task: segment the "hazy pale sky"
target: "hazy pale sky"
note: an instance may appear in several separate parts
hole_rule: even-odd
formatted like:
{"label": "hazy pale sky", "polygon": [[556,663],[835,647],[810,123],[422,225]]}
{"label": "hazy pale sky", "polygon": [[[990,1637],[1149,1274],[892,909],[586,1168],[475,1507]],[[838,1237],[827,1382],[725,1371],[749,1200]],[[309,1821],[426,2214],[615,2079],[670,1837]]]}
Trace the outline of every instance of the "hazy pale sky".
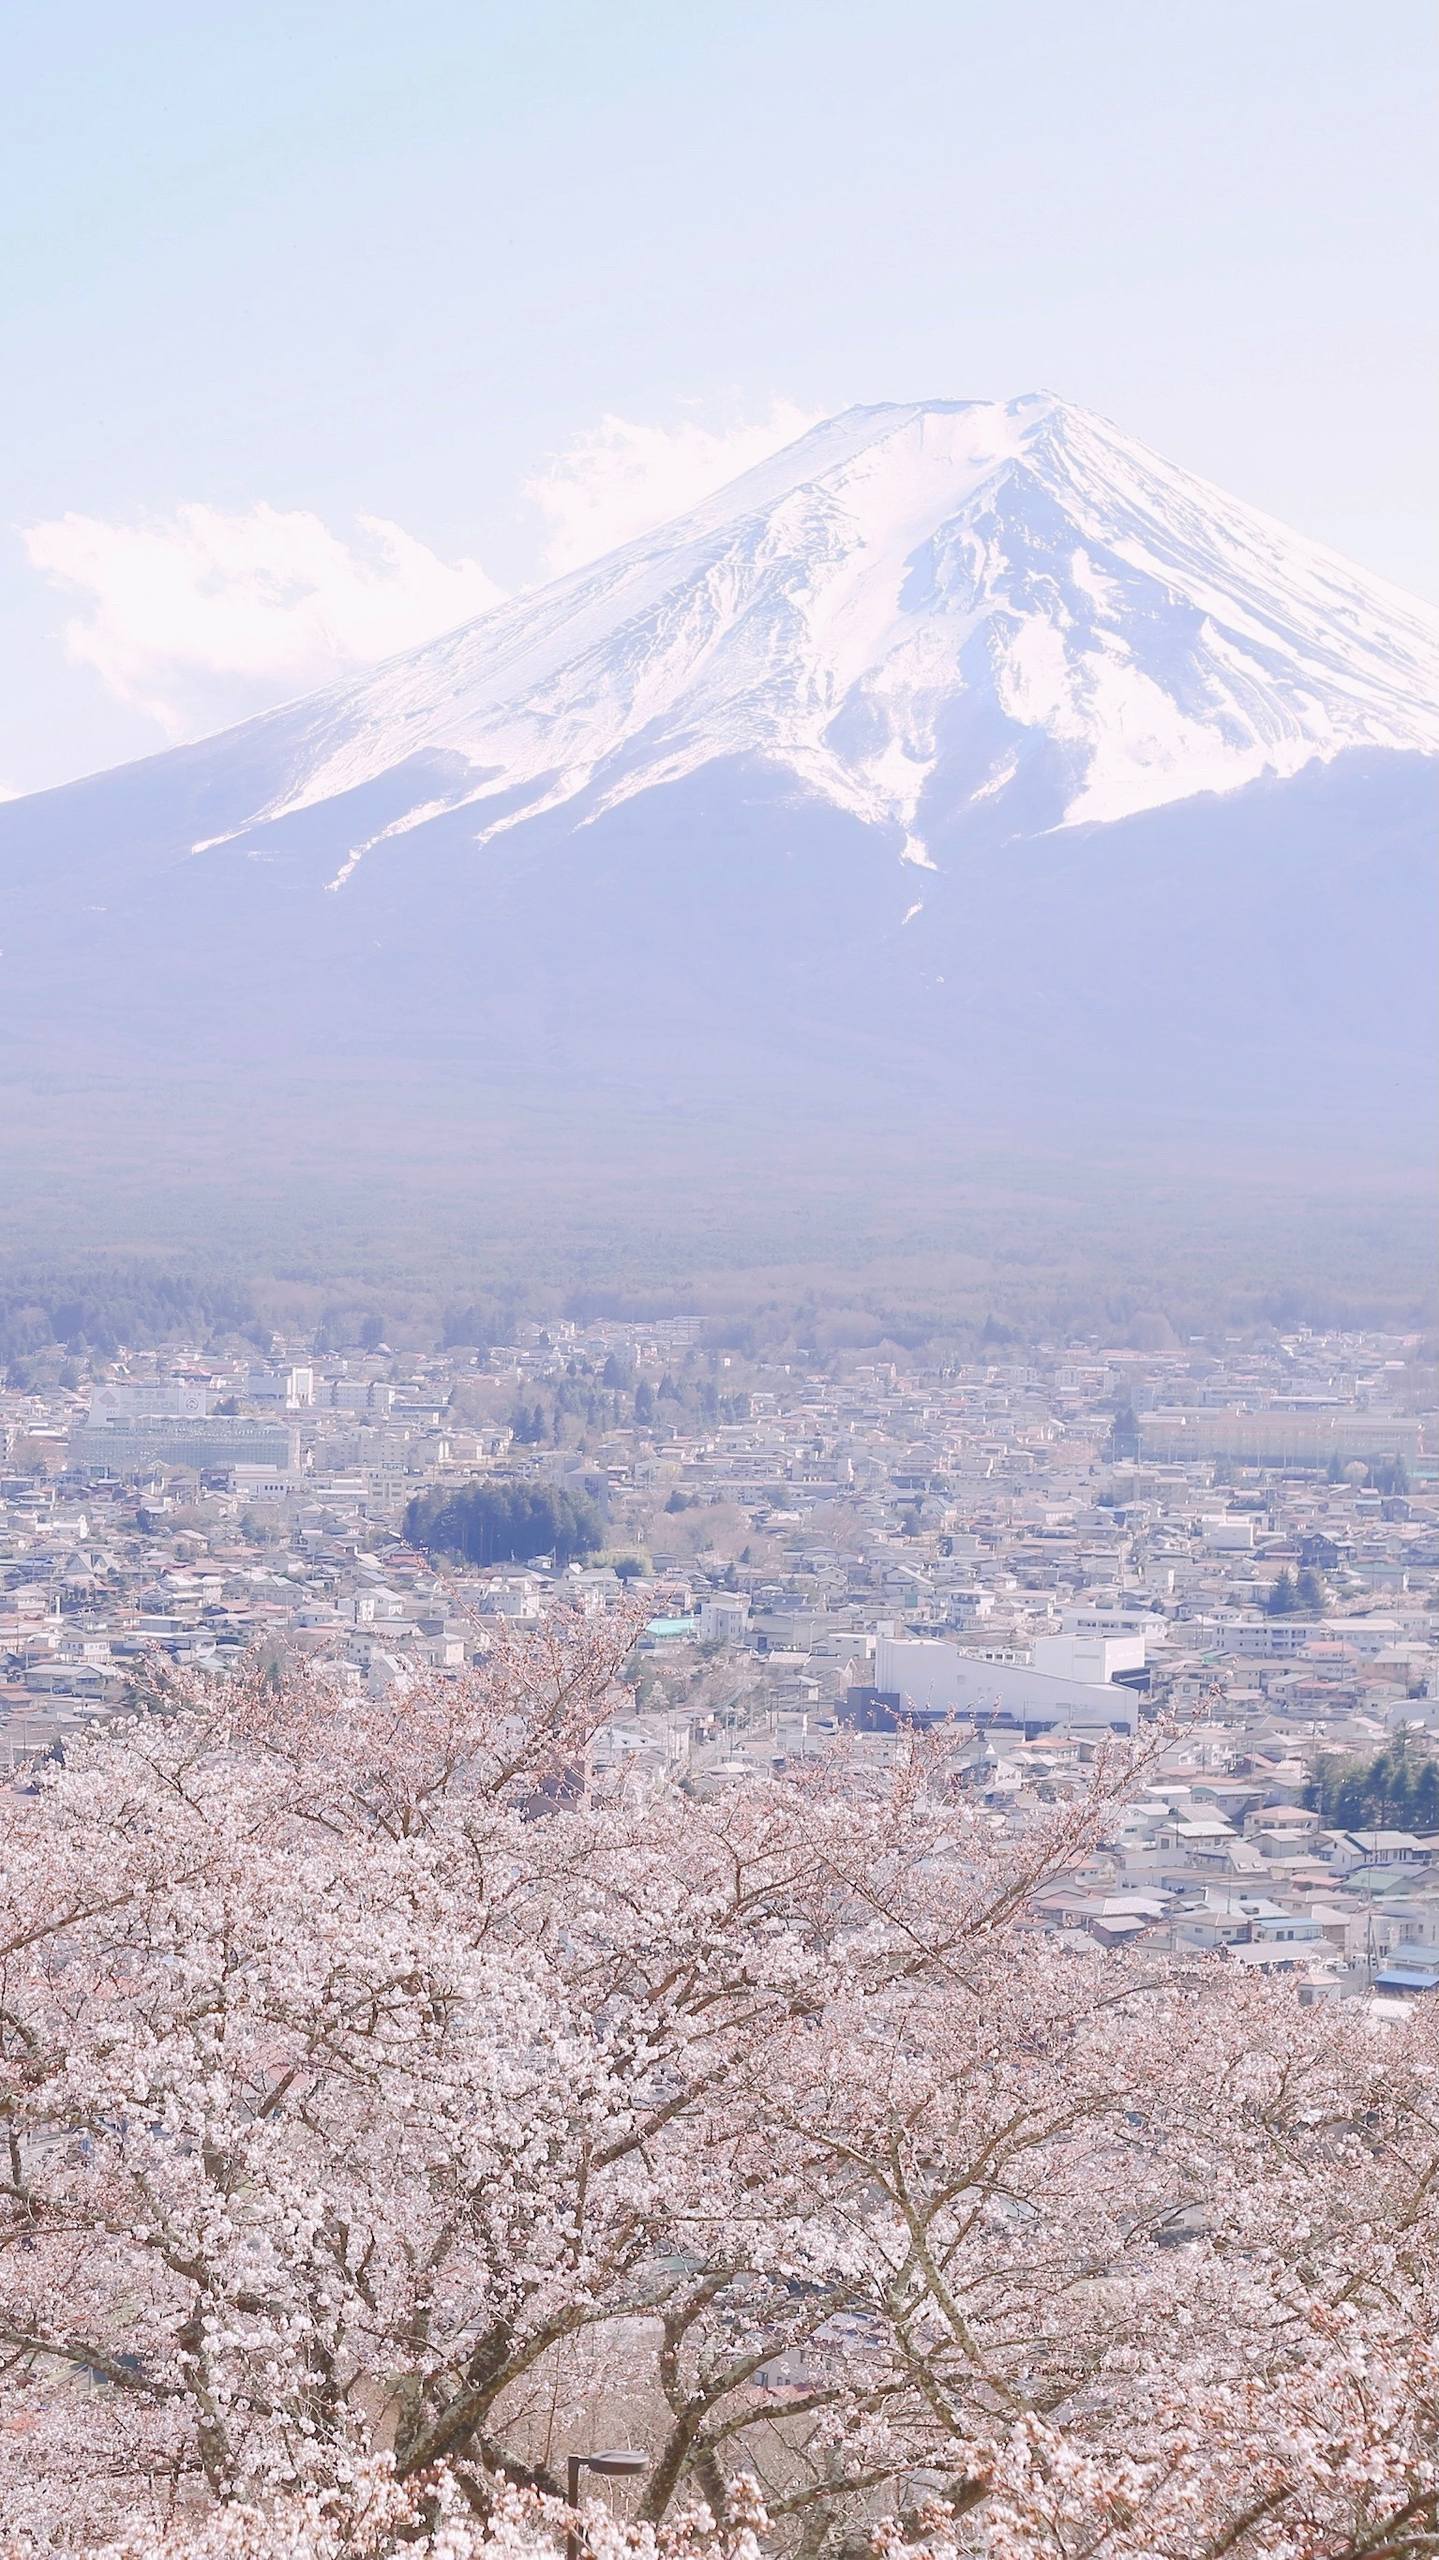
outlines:
{"label": "hazy pale sky", "polygon": [[1172,458],[1416,591],[1439,597],[1439,539],[1432,506],[1435,13],[1430,0],[1204,0],[724,0],[247,0],[231,10],[171,0],[9,0],[0,40],[7,528],[0,596],[0,784],[31,789],[201,732],[439,629],[673,511],[809,420],[859,400],[1008,396],[1042,385],[1098,409]]}

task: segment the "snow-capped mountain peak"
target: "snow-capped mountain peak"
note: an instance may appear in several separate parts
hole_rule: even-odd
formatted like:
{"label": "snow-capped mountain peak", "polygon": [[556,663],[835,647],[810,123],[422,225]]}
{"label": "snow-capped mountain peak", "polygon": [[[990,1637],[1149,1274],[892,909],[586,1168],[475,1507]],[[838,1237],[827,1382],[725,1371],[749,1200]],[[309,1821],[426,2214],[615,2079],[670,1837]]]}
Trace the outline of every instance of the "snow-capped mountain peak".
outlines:
{"label": "snow-capped mountain peak", "polygon": [[497,1172],[483,1215],[504,1222],[510,1179],[552,1184],[589,1126],[666,1125],[697,1164],[716,1130],[786,1192],[802,1159],[795,1113],[832,1132],[846,1114],[920,1217],[928,1160],[971,1127],[1011,1145],[1099,1147],[1142,1127],[1159,1163],[1233,1142],[1271,1156],[1383,1145],[1407,1165],[1429,1144],[1439,667],[1435,616],[1050,395],[1003,403],[920,403],[854,410],[820,426],[682,518],[353,682],[210,739],[0,809],[0,928],[16,1135],[47,1129],[45,1174],[123,1159],[143,1128],[166,1165],[187,1141],[301,1182],[317,1162],[447,1166],[463,1193],[481,1159]]}
{"label": "snow-capped mountain peak", "polygon": [[[472,810],[477,841],[565,805],[580,822],[722,757],[759,757],[820,799],[889,831],[908,859],[928,865],[976,825],[1029,835],[1281,776],[1355,746],[1439,751],[1439,618],[1359,570],[1163,461],[1103,421],[1044,393],[1005,402],[937,402],[856,408],[824,423],[677,521],[347,685],[253,724],[257,779],[270,767],[250,823],[272,823],[418,760],[415,799],[383,832],[392,837],[456,808]],[[350,846],[332,884],[341,888],[377,836]]]}

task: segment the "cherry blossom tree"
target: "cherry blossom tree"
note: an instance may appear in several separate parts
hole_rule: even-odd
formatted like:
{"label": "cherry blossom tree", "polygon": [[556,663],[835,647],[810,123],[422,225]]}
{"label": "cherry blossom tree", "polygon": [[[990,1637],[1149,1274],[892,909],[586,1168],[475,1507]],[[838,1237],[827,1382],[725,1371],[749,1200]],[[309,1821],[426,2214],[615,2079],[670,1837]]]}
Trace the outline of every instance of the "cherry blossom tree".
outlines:
{"label": "cherry blossom tree", "polygon": [[1428,2014],[1384,2028],[1225,1966],[1075,1949],[1039,1925],[1037,1896],[1090,1853],[1136,1773],[1116,1744],[1074,1799],[1003,1825],[975,1802],[945,1738],[905,1748],[884,1772],[842,1752],[808,1773],[700,1800],[677,1785],[602,1800],[583,1782],[589,1739],[615,1706],[629,1623],[563,1623],[498,1649],[479,1670],[380,1701],[339,1697],[315,1671],[210,1687],[157,1671],[139,1712],[0,1807],[0,2506],[16,2546],[319,2559],[428,2542],[458,2560],[550,2535],[567,2452],[610,2437],[646,2447],[636,2550],[686,2554],[685,2536],[748,2533],[809,2560],[862,2548],[1007,2560],[1374,2560],[1438,2549],[1439,2036]]}
{"label": "cherry blossom tree", "polygon": [[388,2461],[373,2459],[360,2463],[342,2489],[281,2494],[263,2506],[233,2501],[158,2527],[144,2526],[107,2546],[103,2560],[388,2560],[399,2551],[434,2555],[434,2560],[560,2560],[576,2531],[582,2536],[587,2560],[762,2560],[760,2535],[768,2521],[750,2482],[737,2481],[720,2518],[698,2505],[664,2527],[622,2525],[597,2502],[588,2502],[578,2515],[535,2493],[503,2488],[491,2499],[483,2520],[475,2516],[451,2479],[439,2474],[421,2486],[400,2482]]}

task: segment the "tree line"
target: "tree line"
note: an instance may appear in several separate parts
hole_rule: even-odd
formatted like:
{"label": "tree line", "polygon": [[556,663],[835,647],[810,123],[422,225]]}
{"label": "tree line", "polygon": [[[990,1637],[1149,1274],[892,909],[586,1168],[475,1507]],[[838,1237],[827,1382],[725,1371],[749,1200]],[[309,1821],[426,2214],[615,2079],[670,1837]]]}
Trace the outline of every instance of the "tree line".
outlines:
{"label": "tree line", "polygon": [[12,1269],[0,1276],[0,1362],[11,1368],[55,1347],[81,1357],[91,1351],[108,1358],[122,1347],[147,1347],[177,1338],[204,1339],[255,1328],[258,1314],[248,1290],[235,1281],[159,1270],[144,1264],[119,1263],[102,1271],[79,1275],[73,1270],[42,1266]]}
{"label": "tree line", "polygon": [[597,1501],[586,1492],[509,1480],[476,1482],[457,1490],[433,1487],[413,1498],[404,1514],[404,1534],[411,1543],[427,1552],[448,1554],[479,1566],[527,1561],[549,1554],[561,1565],[595,1553],[605,1541],[605,1519]]}
{"label": "tree line", "polygon": [[1303,1800],[1329,1824],[1344,1829],[1389,1828],[1425,1832],[1439,1829],[1439,1760],[1429,1753],[1418,1754],[1410,1750],[1407,1736],[1401,1736],[1369,1758],[1323,1753],[1318,1759]]}

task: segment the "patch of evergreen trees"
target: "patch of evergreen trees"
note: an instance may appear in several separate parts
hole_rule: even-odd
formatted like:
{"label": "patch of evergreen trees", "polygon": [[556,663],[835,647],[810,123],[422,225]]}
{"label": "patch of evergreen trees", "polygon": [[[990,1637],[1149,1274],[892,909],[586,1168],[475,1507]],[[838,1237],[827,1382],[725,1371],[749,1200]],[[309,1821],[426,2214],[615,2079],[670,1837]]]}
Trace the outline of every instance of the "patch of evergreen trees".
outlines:
{"label": "patch of evergreen trees", "polygon": [[643,1431],[670,1433],[687,1421],[704,1426],[745,1420],[750,1414],[750,1398],[744,1391],[720,1394],[712,1378],[678,1381],[666,1372],[656,1386],[611,1354],[600,1369],[570,1358],[562,1375],[532,1400],[523,1396],[508,1417],[514,1441],[523,1446],[583,1444],[590,1436],[632,1424]]}
{"label": "patch of evergreen trees", "polygon": [[1353,1460],[1346,1462],[1337,1451],[1330,1458],[1325,1472],[1330,1483],[1366,1482],[1370,1488],[1384,1495],[1407,1495],[1411,1489],[1409,1471],[1402,1453],[1365,1462]]}
{"label": "patch of evergreen trees", "polygon": [[1347,1758],[1328,1753],[1320,1755],[1304,1799],[1329,1824],[1342,1829],[1390,1828],[1423,1832],[1439,1829],[1439,1759],[1411,1751],[1407,1735],[1400,1735],[1371,1759]]}
{"label": "patch of evergreen trees", "polygon": [[1317,1616],[1322,1614],[1327,1604],[1327,1594],[1319,1575],[1310,1567],[1303,1568],[1297,1576],[1286,1565],[1276,1578],[1265,1601],[1266,1613],[1273,1615],[1298,1614],[1304,1616]]}
{"label": "patch of evergreen trees", "polygon": [[588,1495],[537,1484],[500,1481],[475,1483],[455,1492],[436,1487],[414,1498],[405,1512],[404,1531],[411,1543],[427,1551],[449,1554],[481,1566],[528,1561],[546,1554],[562,1565],[594,1553],[604,1543],[605,1523],[598,1505]]}

